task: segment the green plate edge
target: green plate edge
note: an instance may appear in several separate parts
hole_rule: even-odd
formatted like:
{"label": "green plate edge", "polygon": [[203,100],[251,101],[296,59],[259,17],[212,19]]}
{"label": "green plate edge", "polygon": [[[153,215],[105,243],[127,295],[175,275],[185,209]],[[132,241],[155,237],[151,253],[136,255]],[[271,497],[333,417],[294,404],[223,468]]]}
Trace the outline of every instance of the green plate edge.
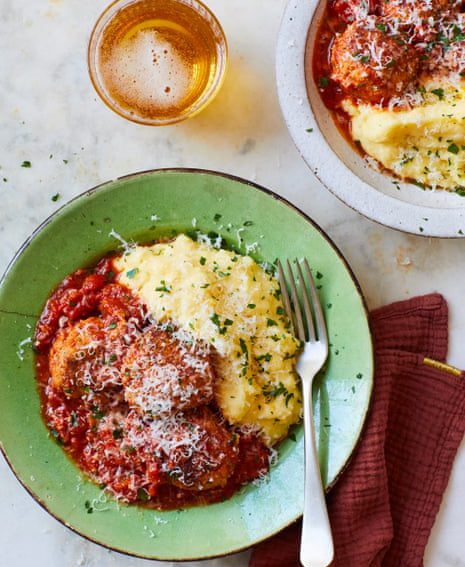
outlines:
{"label": "green plate edge", "polygon": [[[39,415],[39,399],[34,380],[32,351],[27,343],[20,349],[20,342],[30,336],[42,307],[51,290],[70,272],[93,261],[119,245],[108,233],[113,229],[127,240],[147,241],[176,232],[193,230],[193,218],[201,232],[215,231],[223,236],[230,247],[244,251],[245,243],[258,242],[259,248],[252,256],[259,261],[307,256],[311,265],[322,275],[318,280],[331,342],[329,362],[314,384],[315,422],[323,480],[329,491],[347,465],[359,439],[370,403],[373,384],[373,350],[365,302],[359,285],[341,253],[324,232],[306,215],[282,197],[254,183],[228,174],[196,169],[159,169],[129,175],[90,189],[67,203],[41,224],[19,249],[0,281],[0,380],[3,394],[0,398],[0,447],[15,476],[37,502],[62,523],[85,538],[111,549],[142,558],[177,561],[212,558],[243,550],[271,536],[296,520],[303,511],[303,433],[301,425],[294,428],[295,441],[288,439],[279,446],[279,463],[272,469],[269,480],[258,486],[249,485],[227,502],[182,511],[160,512],[133,506],[120,506],[112,500],[101,502],[102,494],[97,486],[85,479],[50,436]],[[85,500],[93,501],[100,511],[88,514],[84,505]],[[220,220],[213,220],[216,213],[223,215]],[[153,222],[153,214],[161,219]]]}

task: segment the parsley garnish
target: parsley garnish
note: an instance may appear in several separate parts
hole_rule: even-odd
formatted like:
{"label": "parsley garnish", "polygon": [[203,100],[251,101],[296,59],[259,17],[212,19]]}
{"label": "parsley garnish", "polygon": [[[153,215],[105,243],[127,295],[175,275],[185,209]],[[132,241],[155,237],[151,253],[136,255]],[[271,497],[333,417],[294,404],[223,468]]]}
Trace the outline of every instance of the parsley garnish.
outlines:
{"label": "parsley garnish", "polygon": [[121,439],[123,436],[123,430],[119,428],[112,430],[112,435],[115,440],[117,439]]}
{"label": "parsley garnish", "polygon": [[60,193],[57,193],[51,197],[51,200],[54,202],[58,201],[58,200],[60,197]]}
{"label": "parsley garnish", "polygon": [[275,326],[277,325],[276,321],[275,321],[272,319],[268,318],[267,321],[267,327]]}
{"label": "parsley garnish", "polygon": [[148,493],[147,492],[144,488],[139,488],[137,492],[137,496],[138,500],[145,502],[148,501],[149,497]]}
{"label": "parsley garnish", "polygon": [[454,154],[458,154],[460,150],[458,146],[454,143],[451,143],[447,148],[449,152]]}
{"label": "parsley garnish", "polygon": [[319,82],[320,87],[324,88],[328,86],[329,84],[329,78],[325,77],[320,77]]}
{"label": "parsley garnish", "polygon": [[30,161],[26,160],[22,162],[21,167],[26,168],[31,168],[32,165]]}
{"label": "parsley garnish", "polygon": [[139,268],[136,267],[126,272],[126,276],[130,279],[132,279],[136,276],[139,271]]}
{"label": "parsley garnish", "polygon": [[165,280],[161,280],[160,282],[160,286],[156,287],[155,290],[155,291],[160,292],[170,293],[171,292],[171,288],[168,287]]}
{"label": "parsley garnish", "polygon": [[435,88],[437,89],[433,89],[431,92],[437,96],[438,96],[439,100],[443,100],[444,96],[444,89],[442,88]]}
{"label": "parsley garnish", "polygon": [[88,514],[94,513],[93,512],[93,508],[89,500],[86,500],[84,504]]}
{"label": "parsley garnish", "polygon": [[206,264],[206,258],[202,256],[199,261],[202,266]]}

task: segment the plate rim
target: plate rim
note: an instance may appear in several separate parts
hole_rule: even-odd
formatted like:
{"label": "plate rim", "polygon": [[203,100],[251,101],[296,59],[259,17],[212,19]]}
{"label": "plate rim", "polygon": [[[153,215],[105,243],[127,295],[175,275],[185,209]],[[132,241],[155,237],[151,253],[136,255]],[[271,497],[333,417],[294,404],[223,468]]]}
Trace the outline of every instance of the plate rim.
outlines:
{"label": "plate rim", "polygon": [[[424,237],[452,238],[465,238],[465,208],[444,208],[419,205],[399,200],[394,197],[379,191],[350,170],[334,151],[322,133],[308,97],[305,76],[305,52],[308,33],[318,5],[325,0],[289,0],[283,13],[276,45],[275,72],[279,103],[285,123],[297,150],[315,176],[323,186],[342,202],[356,212],[377,223],[398,231]],[[344,177],[357,185],[357,191],[353,192],[344,189],[343,184],[335,186],[325,171],[339,169]],[[315,160],[313,148],[316,143],[319,147],[325,166]],[[312,126],[313,131],[310,144],[308,134],[304,129]],[[429,223],[420,223],[426,215],[429,219]]]}
{"label": "plate rim", "polygon": [[[250,187],[263,193],[286,206],[298,214],[319,233],[322,238],[331,246],[346,270],[361,301],[361,306],[367,322],[371,360],[370,388],[367,407],[361,423],[357,438],[350,454],[338,473],[330,484],[325,489],[326,494],[335,486],[350,464],[363,435],[372,404],[375,374],[375,362],[373,337],[370,325],[369,312],[364,294],[360,284],[351,267],[338,247],[327,233],[307,214],[287,199],[274,191],[255,182],[226,172],[200,168],[178,167],[168,167],[143,170],[121,176],[98,184],[76,195],[63,204],[43,220],[23,242],[7,265],[0,279],[0,288],[2,287],[14,265],[36,236],[58,216],[76,201],[83,199],[112,184],[121,181],[152,174],[167,173],[198,174],[224,178]],[[128,551],[92,538],[71,525],[66,520],[50,510],[46,503],[23,480],[11,462],[0,438],[0,451],[6,463],[16,479],[36,503],[58,522],[76,534],[91,542],[104,548],[127,556],[149,560],[185,562],[215,559],[242,552],[253,547],[274,536],[299,520],[301,515],[297,516],[271,534],[256,540],[254,543],[245,545],[223,553],[178,559],[166,557],[158,558],[153,555],[148,555]]]}

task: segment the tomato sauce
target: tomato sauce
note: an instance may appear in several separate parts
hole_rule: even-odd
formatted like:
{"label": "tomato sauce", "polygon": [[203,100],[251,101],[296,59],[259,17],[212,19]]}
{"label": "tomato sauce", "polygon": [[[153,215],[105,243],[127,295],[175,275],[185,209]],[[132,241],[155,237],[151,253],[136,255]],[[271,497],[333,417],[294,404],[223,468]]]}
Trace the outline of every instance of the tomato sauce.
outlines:
{"label": "tomato sauce", "polygon": [[117,381],[101,382],[72,381],[59,384],[52,378],[50,353],[58,339],[80,322],[89,321],[102,322],[103,333],[116,332],[120,328],[124,340],[120,341],[118,356],[100,356],[98,345],[93,347],[92,369],[98,368],[97,364],[114,371],[117,377],[120,368],[119,361],[131,344],[130,328],[143,329],[147,322],[147,310],[127,289],[116,282],[116,271],[111,257],[105,257],[93,269],[78,270],[63,280],[50,297],[37,324],[34,344],[36,351],[36,373],[41,398],[42,416],[52,435],[76,464],[105,490],[126,502],[134,502],[159,509],[171,509],[226,500],[244,484],[266,474],[269,467],[269,450],[257,435],[237,431],[226,425],[214,403],[209,404],[208,416],[214,416],[230,437],[230,455],[235,464],[233,472],[222,486],[202,490],[186,489],[176,485],[163,469],[163,460],[145,446],[132,444],[128,417],[134,411],[125,400],[122,383]]}

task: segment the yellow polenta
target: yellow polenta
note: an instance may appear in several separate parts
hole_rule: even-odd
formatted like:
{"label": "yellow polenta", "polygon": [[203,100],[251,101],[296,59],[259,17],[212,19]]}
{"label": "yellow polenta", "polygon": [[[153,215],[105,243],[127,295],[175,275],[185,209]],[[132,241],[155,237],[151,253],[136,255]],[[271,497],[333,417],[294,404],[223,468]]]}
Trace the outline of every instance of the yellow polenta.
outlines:
{"label": "yellow polenta", "polygon": [[278,282],[251,258],[191,240],[182,234],[173,241],[132,248],[116,262],[120,271],[119,282],[131,289],[148,307],[155,319],[161,322],[171,321],[195,337],[211,344],[217,351],[217,403],[230,423],[255,427],[261,430],[271,445],[286,435],[290,426],[300,420],[301,400],[295,366],[299,343],[290,331],[280,297]]}
{"label": "yellow polenta", "polygon": [[351,126],[352,136],[355,141],[359,141],[366,153],[401,177],[413,179],[424,185],[454,190],[465,187],[465,87],[436,84],[423,88],[419,103],[409,110],[389,110],[367,105],[356,106],[346,102],[344,106],[352,118]]}

